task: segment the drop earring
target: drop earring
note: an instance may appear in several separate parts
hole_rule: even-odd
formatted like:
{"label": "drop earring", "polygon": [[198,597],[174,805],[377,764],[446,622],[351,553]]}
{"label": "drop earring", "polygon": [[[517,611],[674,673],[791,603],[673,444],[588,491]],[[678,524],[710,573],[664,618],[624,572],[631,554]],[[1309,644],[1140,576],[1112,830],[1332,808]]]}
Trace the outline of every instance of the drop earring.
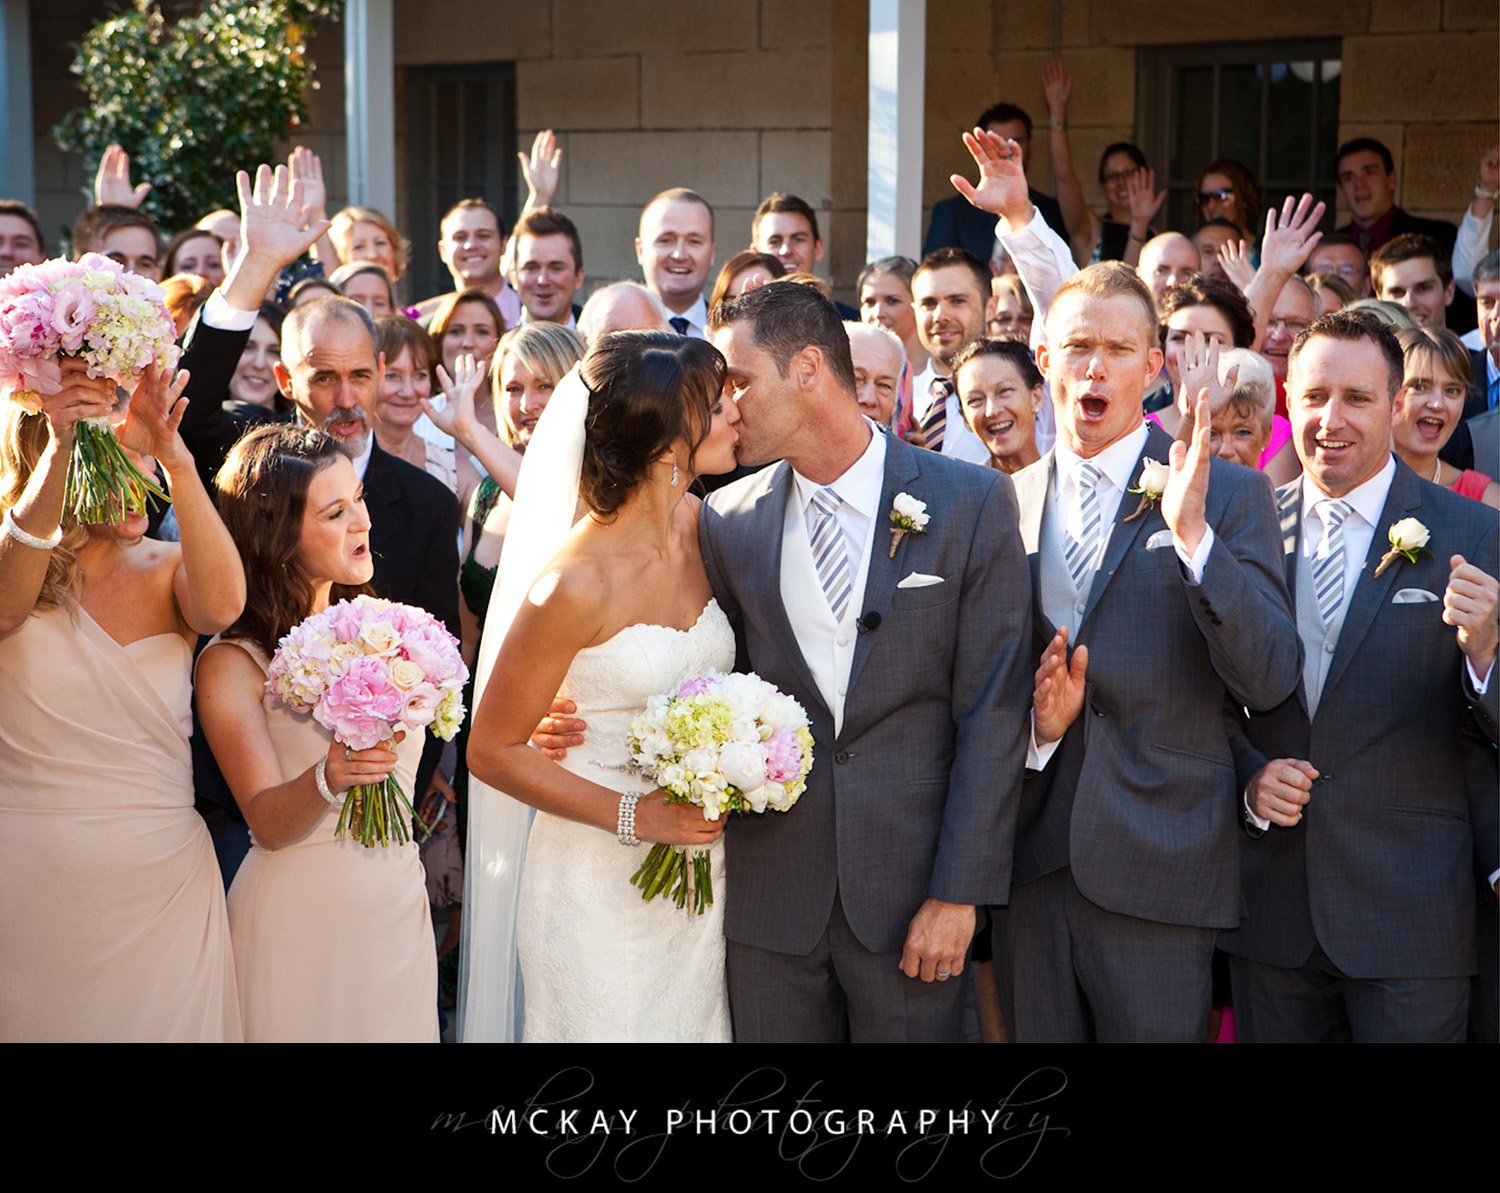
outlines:
{"label": "drop earring", "polygon": [[674,458],[673,470],[670,481],[670,485],[674,488],[677,487],[679,478],[678,465],[676,460]]}

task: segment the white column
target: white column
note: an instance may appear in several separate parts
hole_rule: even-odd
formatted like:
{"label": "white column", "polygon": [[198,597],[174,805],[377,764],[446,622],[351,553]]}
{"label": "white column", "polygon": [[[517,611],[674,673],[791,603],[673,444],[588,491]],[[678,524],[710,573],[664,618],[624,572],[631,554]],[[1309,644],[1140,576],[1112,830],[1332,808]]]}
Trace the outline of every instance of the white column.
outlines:
{"label": "white column", "polygon": [[4,9],[0,16],[0,96],[5,118],[0,121],[0,197],[19,199],[34,206],[35,198],[31,56],[28,0],[4,0]]}
{"label": "white column", "polygon": [[374,207],[396,219],[396,174],[394,128],[394,77],[392,15],[393,0],[346,0],[344,17],[345,39],[345,101],[349,204]]}
{"label": "white column", "polygon": [[920,256],[923,168],[926,0],[870,0],[868,130],[867,261],[898,253],[915,258]]}

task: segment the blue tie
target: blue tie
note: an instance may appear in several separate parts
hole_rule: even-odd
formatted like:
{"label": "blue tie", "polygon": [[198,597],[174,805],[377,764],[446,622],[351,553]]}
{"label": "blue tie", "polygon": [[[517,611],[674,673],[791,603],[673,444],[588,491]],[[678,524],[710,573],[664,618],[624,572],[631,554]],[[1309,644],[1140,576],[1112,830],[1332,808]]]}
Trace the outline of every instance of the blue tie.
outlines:
{"label": "blue tie", "polygon": [[686,337],[689,332],[690,324],[687,318],[679,315],[669,317],[669,322],[675,331],[680,335]]}

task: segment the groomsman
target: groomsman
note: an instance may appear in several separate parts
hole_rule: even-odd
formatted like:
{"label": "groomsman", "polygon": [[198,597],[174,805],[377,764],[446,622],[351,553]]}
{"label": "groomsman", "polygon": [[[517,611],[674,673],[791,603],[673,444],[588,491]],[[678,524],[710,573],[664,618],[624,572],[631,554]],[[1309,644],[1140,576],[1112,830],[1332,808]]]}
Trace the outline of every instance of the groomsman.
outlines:
{"label": "groomsman", "polygon": [[1298,336],[1289,354],[1288,401],[1302,477],[1278,490],[1285,566],[1304,650],[1303,680],[1294,694],[1268,714],[1248,716],[1239,761],[1248,780],[1245,817],[1250,838],[1241,849],[1245,921],[1220,944],[1230,955],[1237,1031],[1249,1041],[1463,1041],[1475,958],[1475,877],[1491,903],[1497,866],[1496,682],[1497,513],[1417,477],[1390,453],[1393,400],[1402,376],[1402,351],[1384,323],[1358,312],[1325,316]]}
{"label": "groomsman", "polygon": [[[1133,271],[1115,262],[1088,267],[1061,286],[1049,306],[1038,362],[1050,384],[1057,425],[1056,449],[1015,476],[1022,537],[1032,568],[1034,647],[1043,657],[1037,676],[1031,773],[1023,791],[1010,906],[1002,938],[1001,981],[1012,989],[1007,1018],[1017,1041],[1204,1040],[1211,996],[1210,962],[1217,932],[1239,922],[1237,790],[1225,704],[1275,708],[1293,691],[1298,673],[1298,643],[1283,579],[1271,489],[1264,476],[1210,456],[1207,397],[1199,402],[1190,446],[1143,422],[1141,398],[1162,364],[1151,292]],[[965,138],[981,169],[980,186],[954,179],[971,203],[1006,216],[1001,228],[1033,219],[1015,144],[978,134]]]}

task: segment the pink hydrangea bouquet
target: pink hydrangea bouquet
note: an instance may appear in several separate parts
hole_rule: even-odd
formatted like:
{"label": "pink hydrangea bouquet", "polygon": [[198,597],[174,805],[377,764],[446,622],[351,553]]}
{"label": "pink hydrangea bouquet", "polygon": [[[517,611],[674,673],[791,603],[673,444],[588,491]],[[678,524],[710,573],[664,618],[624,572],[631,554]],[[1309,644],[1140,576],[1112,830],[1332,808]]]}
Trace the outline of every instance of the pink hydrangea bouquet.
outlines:
{"label": "pink hydrangea bouquet", "polygon": [[[40,395],[58,393],[61,381],[60,357],[74,357],[87,362],[89,376],[127,384],[153,361],[170,370],[177,364],[176,329],[159,286],[103,256],[91,252],[76,262],[59,259],[19,267],[0,280],[0,394],[34,413],[41,411]],[[116,523],[131,513],[144,514],[149,495],[167,501],[167,495],[136,466],[116,439],[109,417],[78,422],[66,480],[65,510],[80,523]]]}
{"label": "pink hydrangea bouquet", "polygon": [[[463,720],[462,690],[469,676],[456,640],[439,621],[425,610],[368,596],[343,600],[301,622],[282,638],[268,670],[267,687],[274,698],[295,711],[308,712],[344,746],[361,751],[393,740],[398,731],[412,733],[427,729],[443,740],[452,740]],[[365,847],[410,841],[409,825],[415,812],[393,773],[378,785],[359,785],[348,790],[335,833],[340,838],[350,831]]]}
{"label": "pink hydrangea bouquet", "polygon": [[[633,763],[668,792],[668,802],[700,805],[706,820],[717,820],[727,812],[788,811],[802,794],[813,763],[813,742],[806,712],[796,701],[753,673],[710,674],[686,681],[673,695],[654,696],[631,726],[628,743]],[[707,852],[657,843],[631,880],[649,901],[661,892],[700,915],[713,903],[713,896]]]}

